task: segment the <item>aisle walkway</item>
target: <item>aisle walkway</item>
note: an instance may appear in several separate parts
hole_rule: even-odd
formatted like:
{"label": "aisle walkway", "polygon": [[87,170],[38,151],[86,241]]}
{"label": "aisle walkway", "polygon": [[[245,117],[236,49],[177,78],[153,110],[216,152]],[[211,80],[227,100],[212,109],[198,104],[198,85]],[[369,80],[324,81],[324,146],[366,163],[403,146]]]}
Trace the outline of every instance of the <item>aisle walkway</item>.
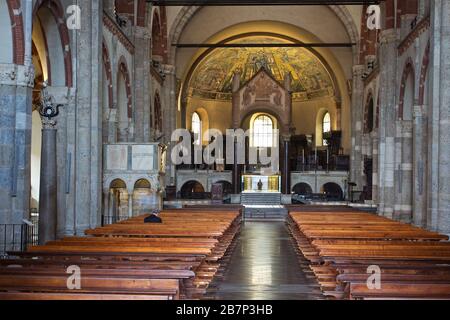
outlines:
{"label": "aisle walkway", "polygon": [[267,300],[293,300],[318,299],[322,297],[318,286],[312,275],[304,272],[300,265],[291,239],[283,222],[246,222],[243,226],[239,238],[223,280],[217,281],[216,299],[237,299],[252,300],[256,299]]}

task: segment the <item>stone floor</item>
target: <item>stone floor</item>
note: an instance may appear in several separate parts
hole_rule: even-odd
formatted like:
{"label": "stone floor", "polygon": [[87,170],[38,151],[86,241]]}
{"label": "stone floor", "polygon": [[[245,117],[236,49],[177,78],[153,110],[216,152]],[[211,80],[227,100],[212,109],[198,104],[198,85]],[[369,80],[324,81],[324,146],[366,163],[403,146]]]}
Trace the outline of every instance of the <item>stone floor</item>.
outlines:
{"label": "stone floor", "polygon": [[278,221],[261,222],[251,221],[243,225],[234,251],[230,259],[228,267],[223,278],[214,282],[215,292],[213,298],[223,300],[308,300],[322,299],[318,285],[313,276],[308,270],[306,265],[301,265],[284,222]]}

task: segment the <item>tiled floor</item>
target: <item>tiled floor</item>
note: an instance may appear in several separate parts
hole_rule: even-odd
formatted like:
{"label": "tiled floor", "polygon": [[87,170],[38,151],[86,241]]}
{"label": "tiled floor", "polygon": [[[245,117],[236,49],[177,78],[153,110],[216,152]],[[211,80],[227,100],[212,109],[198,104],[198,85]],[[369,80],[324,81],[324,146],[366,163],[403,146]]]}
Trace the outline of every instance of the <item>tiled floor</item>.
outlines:
{"label": "tiled floor", "polygon": [[301,300],[318,299],[322,297],[318,286],[312,275],[303,271],[300,265],[291,239],[283,222],[246,222],[242,227],[235,250],[231,258],[223,280],[219,280],[214,284],[217,288],[215,299],[234,300],[238,299],[249,300]]}

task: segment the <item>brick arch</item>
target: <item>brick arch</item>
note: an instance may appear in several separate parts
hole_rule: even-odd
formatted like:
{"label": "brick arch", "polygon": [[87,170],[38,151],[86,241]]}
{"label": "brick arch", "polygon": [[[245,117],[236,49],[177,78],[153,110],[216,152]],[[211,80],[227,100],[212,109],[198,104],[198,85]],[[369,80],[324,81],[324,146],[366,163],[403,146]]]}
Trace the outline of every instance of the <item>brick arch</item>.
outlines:
{"label": "brick arch", "polygon": [[393,0],[386,0],[385,3],[384,7],[385,25],[385,29],[391,29],[395,27],[395,14],[396,10],[395,5],[395,1]]}
{"label": "brick arch", "polygon": [[57,25],[60,36],[62,51],[64,56],[65,78],[65,83],[67,87],[73,87],[73,77],[72,56],[71,52],[69,32],[67,26],[65,22],[65,13],[62,5],[59,0],[37,0],[37,1],[33,10],[33,17],[36,17],[38,11],[42,8],[46,8],[50,11],[54,18]]}
{"label": "brick arch", "polygon": [[417,14],[418,12],[418,0],[401,0],[403,1],[399,1],[398,8],[399,15],[408,14]]}
{"label": "brick arch", "polygon": [[365,60],[366,56],[372,56],[376,55],[376,50],[378,38],[378,34],[377,30],[369,30],[366,25],[367,23],[367,13],[368,5],[364,5],[362,10],[361,27],[360,51],[359,59],[360,64],[365,64]]}
{"label": "brick arch", "polygon": [[409,76],[412,75],[414,84],[415,82],[415,73],[413,61],[411,57],[408,57],[406,61],[401,80],[400,95],[399,107],[398,112],[398,119],[403,119],[404,100],[406,87],[406,83]]}
{"label": "brick arch", "polygon": [[[24,32],[23,17],[21,7],[20,0],[7,0],[7,4],[9,12],[11,23],[13,42],[13,64],[24,65],[25,47]],[[17,14],[16,16],[15,11]]]}
{"label": "brick arch", "polygon": [[154,10],[152,20],[152,56],[158,56],[162,57],[162,62],[166,64],[168,59],[167,38],[167,24],[166,11],[165,7],[159,7]]}
{"label": "brick arch", "polygon": [[119,68],[119,72],[124,76],[126,86],[127,100],[127,115],[129,119],[133,119],[132,101],[131,84],[129,71],[126,60],[122,55],[119,60],[119,65],[118,63]]}
{"label": "brick arch", "polygon": [[[38,24],[41,31],[45,48],[45,57],[39,57],[46,60],[47,70],[47,83],[51,85],[52,83],[52,73],[50,57],[48,45],[47,36],[46,34],[40,18],[36,16],[36,20],[32,23]],[[32,38],[32,46],[34,46],[35,42]]]}
{"label": "brick arch", "polygon": [[145,27],[146,25],[146,1],[144,0],[138,0],[137,13],[137,26],[141,27]]}
{"label": "brick arch", "polygon": [[109,99],[108,104],[110,109],[114,108],[113,107],[113,90],[112,75],[112,71],[109,53],[104,39],[103,38],[102,47],[102,58],[106,73],[107,79],[106,79],[108,87],[108,95]]}
{"label": "brick arch", "polygon": [[425,103],[424,99],[426,82],[425,83],[430,61],[430,40],[429,40],[426,48],[422,62],[420,79],[419,88],[419,104],[422,105]]}

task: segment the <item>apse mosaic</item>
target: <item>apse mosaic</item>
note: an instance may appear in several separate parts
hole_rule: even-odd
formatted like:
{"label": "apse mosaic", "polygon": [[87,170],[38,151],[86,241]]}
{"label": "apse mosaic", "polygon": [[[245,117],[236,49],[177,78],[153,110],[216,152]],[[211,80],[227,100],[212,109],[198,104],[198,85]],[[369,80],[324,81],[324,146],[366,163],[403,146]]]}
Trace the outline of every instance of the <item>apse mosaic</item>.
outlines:
{"label": "apse mosaic", "polygon": [[[200,62],[193,74],[190,84],[189,96],[208,99],[231,100],[232,80],[235,72],[241,72],[241,86],[250,80],[261,68],[265,68],[273,77],[281,83],[287,73],[291,73],[292,83],[293,99],[297,101],[304,101],[312,99],[333,96],[334,92],[332,79],[320,60],[312,53],[304,48],[276,48],[272,47],[262,48],[250,47],[246,48],[222,48],[216,49]],[[248,37],[234,42],[237,43],[279,43],[283,41],[277,38],[267,37]]]}

